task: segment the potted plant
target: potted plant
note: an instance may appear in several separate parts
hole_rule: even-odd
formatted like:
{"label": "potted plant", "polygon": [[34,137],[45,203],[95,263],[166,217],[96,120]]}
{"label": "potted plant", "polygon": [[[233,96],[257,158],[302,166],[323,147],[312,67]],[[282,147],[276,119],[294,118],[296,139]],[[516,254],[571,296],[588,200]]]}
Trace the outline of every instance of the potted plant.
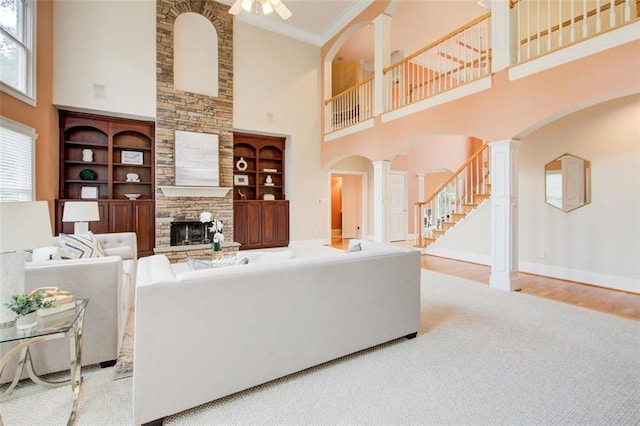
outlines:
{"label": "potted plant", "polygon": [[42,291],[37,291],[27,294],[20,294],[12,295],[10,301],[4,305],[16,314],[16,327],[19,329],[29,328],[33,326],[37,323],[37,310],[43,308],[50,308],[54,306],[55,302],[51,300],[45,300],[45,293]]}

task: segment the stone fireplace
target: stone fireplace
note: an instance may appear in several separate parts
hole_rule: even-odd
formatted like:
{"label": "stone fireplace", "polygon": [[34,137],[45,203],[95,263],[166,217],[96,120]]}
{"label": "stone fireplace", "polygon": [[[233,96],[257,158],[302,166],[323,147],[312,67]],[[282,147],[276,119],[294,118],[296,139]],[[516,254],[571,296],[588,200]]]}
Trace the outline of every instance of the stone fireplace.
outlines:
{"label": "stone fireplace", "polygon": [[[209,212],[224,223],[225,242],[233,242],[233,191],[195,191],[175,186],[175,131],[180,131],[212,134],[218,136],[219,150],[219,186],[223,189],[233,187],[233,17],[227,12],[228,6],[213,1],[191,0],[157,0],[156,5],[157,80],[156,139],[156,252],[173,250],[176,243],[199,240],[198,244],[203,244],[202,226],[199,220],[201,212]],[[218,36],[218,97],[174,89],[173,83],[174,45],[174,25],[179,15],[190,12],[197,13],[211,22]],[[161,187],[174,188],[174,191],[163,191]],[[185,234],[189,231],[189,239]]]}

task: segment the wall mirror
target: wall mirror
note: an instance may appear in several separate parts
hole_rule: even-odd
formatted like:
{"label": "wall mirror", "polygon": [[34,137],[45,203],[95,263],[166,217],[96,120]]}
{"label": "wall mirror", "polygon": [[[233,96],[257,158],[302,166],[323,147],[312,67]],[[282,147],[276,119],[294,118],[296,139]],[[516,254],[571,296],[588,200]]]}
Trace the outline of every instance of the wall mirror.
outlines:
{"label": "wall mirror", "polygon": [[566,212],[571,211],[590,203],[590,161],[578,157],[570,154],[564,154],[545,165],[545,199],[547,203]]}

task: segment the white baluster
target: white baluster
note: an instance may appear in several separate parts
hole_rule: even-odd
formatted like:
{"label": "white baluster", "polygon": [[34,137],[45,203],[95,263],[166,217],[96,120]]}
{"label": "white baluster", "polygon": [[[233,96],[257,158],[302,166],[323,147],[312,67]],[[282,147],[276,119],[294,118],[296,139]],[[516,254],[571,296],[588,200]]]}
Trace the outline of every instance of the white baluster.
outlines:
{"label": "white baluster", "polygon": [[616,25],[615,6],[615,0],[610,0],[609,18],[610,20],[609,27],[610,29],[615,27]]}
{"label": "white baluster", "polygon": [[595,29],[596,33],[602,32],[601,31],[601,12],[600,8],[601,8],[600,4],[600,0],[596,0],[596,25]]}
{"label": "white baluster", "polygon": [[547,33],[547,52],[551,51],[552,47],[552,30],[551,13],[552,3],[551,5],[551,0],[547,0],[547,29],[546,27]]}
{"label": "white baluster", "polygon": [[631,0],[625,0],[624,17],[624,22],[628,22],[631,18],[631,4],[630,6]]}
{"label": "white baluster", "polygon": [[583,0],[583,18],[582,33],[582,37],[585,38],[588,36],[588,31],[587,20],[588,16],[587,4],[587,0]]}
{"label": "white baluster", "polygon": [[562,16],[562,6],[563,2],[559,0],[558,5],[558,22],[559,28],[558,43],[558,47],[562,47],[563,45],[563,34],[564,30]]}
{"label": "white baluster", "polygon": [[572,44],[575,40],[575,1],[577,0],[571,0],[570,25],[570,41]]}
{"label": "white baluster", "polygon": [[541,2],[537,0],[536,5],[536,25],[537,29],[536,48],[536,56],[539,56],[541,52]]}

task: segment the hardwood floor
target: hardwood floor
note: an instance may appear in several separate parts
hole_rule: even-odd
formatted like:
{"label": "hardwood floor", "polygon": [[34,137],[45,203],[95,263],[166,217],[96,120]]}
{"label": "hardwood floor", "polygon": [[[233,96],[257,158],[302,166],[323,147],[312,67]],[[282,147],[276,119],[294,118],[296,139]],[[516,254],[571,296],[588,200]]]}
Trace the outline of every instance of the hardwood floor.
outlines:
{"label": "hardwood floor", "polygon": [[[580,283],[522,273],[518,277],[522,293],[545,298],[635,320],[640,322],[640,295],[621,291],[607,289]],[[428,255],[422,255],[422,268],[478,282],[487,285],[489,284],[490,270],[489,266],[482,265]],[[340,238],[333,238],[331,246],[338,248],[344,248],[348,247],[348,241]]]}

